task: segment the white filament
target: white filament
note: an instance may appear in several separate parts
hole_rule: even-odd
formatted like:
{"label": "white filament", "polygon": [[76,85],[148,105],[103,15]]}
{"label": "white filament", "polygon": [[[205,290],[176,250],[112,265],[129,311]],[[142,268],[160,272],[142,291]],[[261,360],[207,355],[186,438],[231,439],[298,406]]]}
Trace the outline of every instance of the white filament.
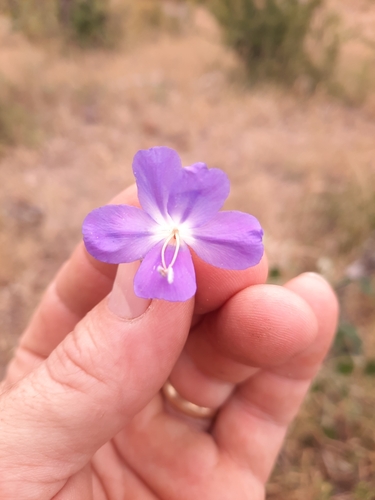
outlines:
{"label": "white filament", "polygon": [[[158,266],[157,271],[164,277],[166,277],[169,284],[173,284],[174,276],[173,265],[175,264],[179,251],[181,245],[181,241],[178,229],[173,229],[173,230],[167,239],[166,239],[162,248],[161,255],[162,266]],[[171,261],[167,267],[165,257],[166,250],[168,245],[172,239],[176,240],[175,250]]]}

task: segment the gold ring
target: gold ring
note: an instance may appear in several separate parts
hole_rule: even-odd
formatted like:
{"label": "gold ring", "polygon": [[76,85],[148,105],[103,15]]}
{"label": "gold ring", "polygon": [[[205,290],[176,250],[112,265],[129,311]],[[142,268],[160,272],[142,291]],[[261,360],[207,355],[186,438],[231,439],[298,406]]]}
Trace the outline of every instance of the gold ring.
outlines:
{"label": "gold ring", "polygon": [[195,418],[205,419],[209,419],[213,418],[216,414],[218,410],[207,407],[203,407],[195,404],[183,398],[168,380],[164,385],[162,389],[163,394],[165,398],[172,408],[181,412],[187,416]]}

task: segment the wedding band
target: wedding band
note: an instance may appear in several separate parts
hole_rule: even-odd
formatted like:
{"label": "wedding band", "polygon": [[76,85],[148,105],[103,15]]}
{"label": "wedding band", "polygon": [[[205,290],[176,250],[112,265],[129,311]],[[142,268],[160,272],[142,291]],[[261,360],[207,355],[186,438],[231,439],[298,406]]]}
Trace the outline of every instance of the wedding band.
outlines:
{"label": "wedding band", "polygon": [[214,417],[217,411],[217,410],[210,408],[197,405],[183,398],[168,380],[164,385],[162,389],[163,394],[165,398],[172,408],[182,413],[187,416],[195,418],[206,419],[210,419]]}

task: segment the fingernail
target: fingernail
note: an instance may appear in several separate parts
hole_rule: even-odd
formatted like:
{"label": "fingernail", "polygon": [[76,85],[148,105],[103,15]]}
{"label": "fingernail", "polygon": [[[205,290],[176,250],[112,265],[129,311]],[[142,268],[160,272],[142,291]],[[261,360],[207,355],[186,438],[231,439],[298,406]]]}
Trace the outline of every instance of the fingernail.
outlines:
{"label": "fingernail", "polygon": [[112,291],[108,300],[108,306],[111,311],[118,316],[125,319],[133,319],[142,315],[147,309],[151,303],[150,299],[139,298],[134,292],[134,277],[141,263],[137,262],[126,264],[119,264]]}

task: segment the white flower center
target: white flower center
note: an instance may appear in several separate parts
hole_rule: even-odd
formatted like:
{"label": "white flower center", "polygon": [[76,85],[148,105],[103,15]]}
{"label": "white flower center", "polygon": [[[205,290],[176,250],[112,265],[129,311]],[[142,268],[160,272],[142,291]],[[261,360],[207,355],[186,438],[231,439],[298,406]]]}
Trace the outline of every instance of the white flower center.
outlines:
{"label": "white flower center", "polygon": [[[158,266],[157,270],[161,276],[166,277],[169,284],[172,284],[174,280],[174,276],[173,265],[175,264],[181,244],[181,239],[179,229],[173,228],[171,232],[164,242],[161,253],[161,257],[162,265]],[[173,256],[171,261],[167,266],[166,261],[166,250],[168,246],[171,241],[175,241],[175,248]]]}

